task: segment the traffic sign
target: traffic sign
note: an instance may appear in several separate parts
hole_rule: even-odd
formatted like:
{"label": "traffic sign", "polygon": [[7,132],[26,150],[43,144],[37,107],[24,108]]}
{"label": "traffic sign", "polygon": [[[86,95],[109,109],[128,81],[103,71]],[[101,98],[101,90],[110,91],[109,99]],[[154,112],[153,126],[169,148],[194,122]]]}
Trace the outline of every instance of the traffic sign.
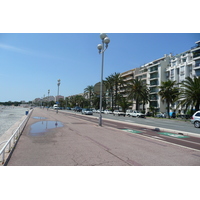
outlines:
{"label": "traffic sign", "polygon": [[[99,82],[95,84],[94,87],[94,93],[98,95],[100,95],[100,88],[101,82]],[[102,85],[102,93],[105,93],[106,91],[106,87],[103,83]]]}

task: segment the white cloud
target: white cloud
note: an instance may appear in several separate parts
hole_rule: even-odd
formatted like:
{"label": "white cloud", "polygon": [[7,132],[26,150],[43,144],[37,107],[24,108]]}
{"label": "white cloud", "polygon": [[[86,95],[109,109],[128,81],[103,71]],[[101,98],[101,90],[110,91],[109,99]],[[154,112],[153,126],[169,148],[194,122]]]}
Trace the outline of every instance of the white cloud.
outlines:
{"label": "white cloud", "polygon": [[29,55],[34,56],[48,58],[61,59],[63,58],[59,57],[53,55],[49,55],[45,53],[37,52],[32,51],[23,49],[13,46],[0,43],[0,48],[5,50],[12,51],[20,53]]}
{"label": "white cloud", "polygon": [[0,48],[7,50],[13,51],[21,53],[25,53],[27,51],[24,50],[13,46],[0,43]]}

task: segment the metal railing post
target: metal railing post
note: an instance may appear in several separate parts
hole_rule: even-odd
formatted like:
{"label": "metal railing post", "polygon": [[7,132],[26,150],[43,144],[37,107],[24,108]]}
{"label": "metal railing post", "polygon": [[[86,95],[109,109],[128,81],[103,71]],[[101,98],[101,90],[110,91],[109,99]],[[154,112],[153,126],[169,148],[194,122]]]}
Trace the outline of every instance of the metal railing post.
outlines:
{"label": "metal railing post", "polygon": [[[21,133],[23,130],[28,120],[29,119],[32,112],[32,109],[27,116],[15,131],[3,147],[4,148],[0,149],[0,155],[2,158],[2,162],[0,159],[0,163],[1,161],[3,165],[4,164],[5,158],[5,153],[7,146],[8,148],[8,152],[10,152],[12,148],[15,144],[19,138]],[[13,143],[12,145],[12,141],[13,139]]]}

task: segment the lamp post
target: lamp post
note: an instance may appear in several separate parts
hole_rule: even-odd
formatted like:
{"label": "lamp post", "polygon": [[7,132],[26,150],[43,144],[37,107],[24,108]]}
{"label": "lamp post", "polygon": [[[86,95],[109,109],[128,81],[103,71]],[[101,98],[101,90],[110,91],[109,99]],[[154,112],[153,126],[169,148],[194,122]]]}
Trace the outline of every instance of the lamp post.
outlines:
{"label": "lamp post", "polygon": [[[107,48],[108,48],[108,43],[109,45],[110,40],[105,33],[101,33],[100,35],[101,41],[102,39],[102,44],[98,44],[97,49],[98,47],[99,53],[100,54],[102,54],[102,59],[101,74],[100,90],[100,111],[99,122],[99,126],[102,126],[102,96],[103,76],[104,59],[104,53]],[[104,45],[105,43],[105,47]]]}
{"label": "lamp post", "polygon": [[[60,83],[60,79],[58,79],[58,83],[57,84],[58,88],[57,97],[57,102],[55,103],[60,104],[58,102],[59,90]],[[58,110],[57,108],[57,112],[58,114]]]}
{"label": "lamp post", "polygon": [[50,90],[48,90],[48,102],[47,111],[49,107],[49,96]]}

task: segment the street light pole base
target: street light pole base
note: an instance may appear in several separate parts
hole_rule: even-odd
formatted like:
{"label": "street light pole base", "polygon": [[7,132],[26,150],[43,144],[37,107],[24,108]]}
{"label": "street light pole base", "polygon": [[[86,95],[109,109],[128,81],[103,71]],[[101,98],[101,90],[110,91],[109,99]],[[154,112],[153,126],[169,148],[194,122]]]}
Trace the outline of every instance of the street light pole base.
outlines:
{"label": "street light pole base", "polygon": [[100,114],[99,119],[99,126],[102,126],[102,116]]}

